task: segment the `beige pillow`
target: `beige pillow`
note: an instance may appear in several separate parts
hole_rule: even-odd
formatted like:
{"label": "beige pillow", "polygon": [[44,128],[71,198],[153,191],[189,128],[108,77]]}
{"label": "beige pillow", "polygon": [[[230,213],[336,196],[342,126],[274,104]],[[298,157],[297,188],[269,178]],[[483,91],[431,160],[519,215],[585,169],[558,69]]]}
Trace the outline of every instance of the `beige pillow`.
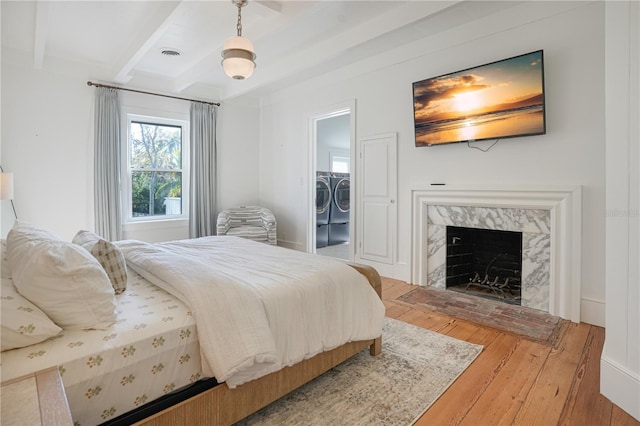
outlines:
{"label": "beige pillow", "polygon": [[24,223],[17,220],[7,238],[8,259],[11,270],[13,282],[19,293],[36,305],[60,327],[70,329],[105,329],[116,321],[115,308],[116,304],[114,290],[104,270],[99,263],[88,251],[77,245],[63,241],[47,231]]}
{"label": "beige pillow", "polygon": [[1,312],[1,351],[28,346],[45,340],[58,334],[62,329],[55,324],[45,313],[18,293],[10,279],[3,278],[1,285],[0,310]]}
{"label": "beige pillow", "polygon": [[104,269],[107,274],[116,294],[120,294],[126,290],[127,276],[126,261],[122,252],[117,246],[94,233],[89,231],[82,230],[77,233],[72,242],[81,246],[87,250],[97,259]]}
{"label": "beige pillow", "polygon": [[6,243],[6,239],[0,239],[0,273],[2,278],[11,278],[11,274],[8,262],[8,257]]}

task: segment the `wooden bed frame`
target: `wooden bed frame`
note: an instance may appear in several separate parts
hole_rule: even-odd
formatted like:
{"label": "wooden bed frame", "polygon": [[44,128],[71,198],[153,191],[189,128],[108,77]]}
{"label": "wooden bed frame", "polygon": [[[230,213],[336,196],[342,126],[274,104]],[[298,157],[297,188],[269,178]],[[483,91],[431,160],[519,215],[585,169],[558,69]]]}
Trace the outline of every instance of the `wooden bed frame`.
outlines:
{"label": "wooden bed frame", "polygon": [[[381,337],[373,340],[351,342],[326,352],[321,353],[309,359],[231,389],[223,383],[157,413],[135,424],[149,426],[198,425],[230,425],[248,416],[341,363],[369,346],[372,357],[381,353]],[[374,268],[364,265],[348,263],[366,277],[380,298],[382,297],[381,278]]]}

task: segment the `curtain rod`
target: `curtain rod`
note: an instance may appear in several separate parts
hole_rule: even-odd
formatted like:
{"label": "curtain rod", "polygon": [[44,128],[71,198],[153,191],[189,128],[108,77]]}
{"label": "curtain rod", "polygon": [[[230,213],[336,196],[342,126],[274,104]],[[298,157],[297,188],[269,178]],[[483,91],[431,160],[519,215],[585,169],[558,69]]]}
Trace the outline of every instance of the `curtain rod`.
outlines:
{"label": "curtain rod", "polygon": [[92,81],[87,81],[87,85],[90,86],[109,88],[112,89],[128,91],[132,92],[145,94],[164,97],[181,100],[196,102],[213,105],[216,106],[220,106],[220,103],[206,101],[194,99],[180,97],[169,95],[161,94],[139,90],[103,84],[91,82]]}

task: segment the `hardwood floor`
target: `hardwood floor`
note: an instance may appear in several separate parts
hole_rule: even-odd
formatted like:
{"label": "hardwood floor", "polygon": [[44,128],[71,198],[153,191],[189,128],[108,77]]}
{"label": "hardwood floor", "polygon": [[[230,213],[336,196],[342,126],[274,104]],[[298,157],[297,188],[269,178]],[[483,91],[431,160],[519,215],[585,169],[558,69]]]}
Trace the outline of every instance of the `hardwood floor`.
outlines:
{"label": "hardwood floor", "polygon": [[527,338],[417,307],[394,300],[415,287],[400,281],[383,277],[383,296],[387,316],[450,336],[484,346],[483,351],[475,361],[429,409],[416,423],[417,426],[452,425],[522,425],[639,426],[640,423],[613,404],[599,393],[600,358],[604,342],[604,328],[582,323],[569,325],[561,339],[553,347]]}

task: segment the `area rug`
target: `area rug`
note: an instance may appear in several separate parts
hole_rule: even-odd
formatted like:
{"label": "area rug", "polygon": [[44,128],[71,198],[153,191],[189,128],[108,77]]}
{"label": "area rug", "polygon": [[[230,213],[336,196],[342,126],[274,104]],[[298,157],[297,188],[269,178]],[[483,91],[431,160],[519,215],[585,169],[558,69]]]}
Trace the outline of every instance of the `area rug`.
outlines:
{"label": "area rug", "polygon": [[409,425],[415,422],[477,357],[482,350],[482,346],[462,341],[390,318],[384,318],[382,354],[374,357],[365,350],[319,377],[242,421],[237,425],[386,425]]}

